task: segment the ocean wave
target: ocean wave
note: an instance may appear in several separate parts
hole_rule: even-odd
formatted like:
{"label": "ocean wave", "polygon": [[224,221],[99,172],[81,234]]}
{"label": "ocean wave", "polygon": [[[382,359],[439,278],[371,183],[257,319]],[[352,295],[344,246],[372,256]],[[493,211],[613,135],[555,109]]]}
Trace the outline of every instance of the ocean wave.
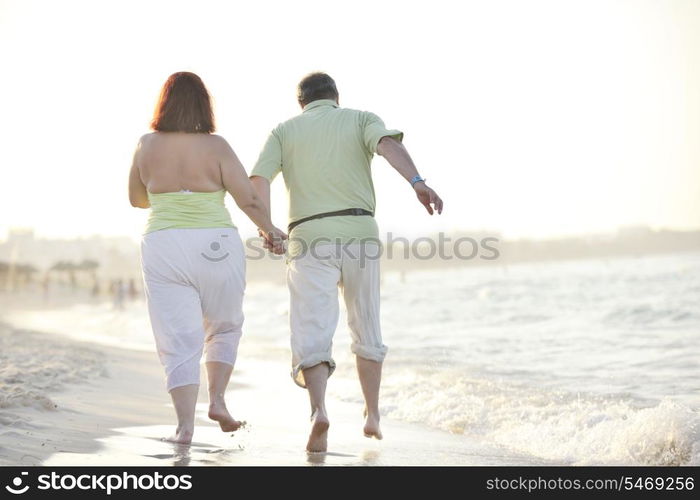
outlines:
{"label": "ocean wave", "polygon": [[618,307],[607,313],[603,319],[604,323],[617,326],[674,327],[685,325],[695,326],[700,318],[696,311],[690,308],[686,309],[670,308],[648,304],[635,304]]}
{"label": "ocean wave", "polygon": [[507,449],[556,463],[578,465],[680,465],[700,463],[700,418],[697,412],[668,398],[655,402],[638,400],[628,395],[596,395],[554,391],[466,377],[461,374],[443,371],[419,374],[407,371],[402,375],[388,377],[383,390],[383,407],[387,416],[413,422],[419,422],[454,433],[469,435]]}

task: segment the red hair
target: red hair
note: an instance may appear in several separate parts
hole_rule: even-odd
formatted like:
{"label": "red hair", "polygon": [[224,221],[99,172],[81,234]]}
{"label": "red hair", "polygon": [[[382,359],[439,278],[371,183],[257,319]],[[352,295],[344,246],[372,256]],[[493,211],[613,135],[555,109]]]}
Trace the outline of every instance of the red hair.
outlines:
{"label": "red hair", "polygon": [[151,124],[151,128],[156,131],[169,132],[210,133],[215,131],[214,117],[209,93],[199,76],[190,72],[178,72],[171,75],[164,84],[159,97]]}

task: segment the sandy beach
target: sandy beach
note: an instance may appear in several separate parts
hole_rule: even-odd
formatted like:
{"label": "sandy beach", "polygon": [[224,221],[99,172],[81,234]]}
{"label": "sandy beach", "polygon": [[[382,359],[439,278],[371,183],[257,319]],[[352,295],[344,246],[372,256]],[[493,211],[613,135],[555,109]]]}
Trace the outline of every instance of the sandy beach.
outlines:
{"label": "sandy beach", "polygon": [[97,440],[114,433],[113,429],[124,426],[161,423],[169,411],[163,405],[163,397],[156,392],[159,379],[149,382],[154,373],[155,354],[103,348],[3,325],[0,328],[0,342],[2,349],[0,412],[0,465],[41,465],[53,454],[82,454],[86,457],[100,449]]}
{"label": "sandy beach", "polygon": [[[173,431],[174,414],[164,388],[160,366],[154,353],[100,346],[3,325],[0,329],[2,395],[0,401],[0,465],[358,465],[503,464],[504,458],[495,449],[492,455],[484,453],[483,447],[470,446],[467,439],[456,441],[448,433],[384,419],[383,426],[386,439],[381,442],[368,440],[361,435],[361,406],[334,400],[328,402],[332,423],[329,453],[308,455],[304,450],[307,428],[305,394],[290,383],[285,366],[274,363],[240,361],[227,397],[234,416],[247,421],[246,428],[233,434],[224,433],[206,417],[206,392],[202,384],[195,437],[192,446],[176,445],[160,440]],[[30,358],[35,368],[23,372],[18,367]]]}

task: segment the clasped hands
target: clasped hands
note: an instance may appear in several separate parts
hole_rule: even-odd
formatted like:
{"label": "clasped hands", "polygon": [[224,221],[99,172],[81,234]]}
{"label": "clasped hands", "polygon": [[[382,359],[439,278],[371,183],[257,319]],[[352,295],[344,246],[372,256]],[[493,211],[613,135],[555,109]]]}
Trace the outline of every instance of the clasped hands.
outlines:
{"label": "clasped hands", "polygon": [[262,229],[258,229],[258,233],[263,239],[263,247],[276,255],[280,255],[284,254],[286,250],[285,248],[284,241],[288,239],[288,235],[283,231],[273,226],[271,229],[266,231]]}

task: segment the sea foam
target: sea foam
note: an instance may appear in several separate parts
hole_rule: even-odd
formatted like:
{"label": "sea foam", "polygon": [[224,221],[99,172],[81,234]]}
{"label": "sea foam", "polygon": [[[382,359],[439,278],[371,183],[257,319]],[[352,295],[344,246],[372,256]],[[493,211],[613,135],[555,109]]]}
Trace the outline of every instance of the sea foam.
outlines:
{"label": "sea foam", "polygon": [[700,451],[700,417],[697,412],[673,400],[644,401],[623,395],[599,395],[550,390],[468,377],[457,373],[427,371],[420,373],[408,371],[388,378],[383,388],[383,405],[387,416],[426,424],[454,433],[480,438],[514,452],[527,454],[547,461],[576,465],[697,465]]}

